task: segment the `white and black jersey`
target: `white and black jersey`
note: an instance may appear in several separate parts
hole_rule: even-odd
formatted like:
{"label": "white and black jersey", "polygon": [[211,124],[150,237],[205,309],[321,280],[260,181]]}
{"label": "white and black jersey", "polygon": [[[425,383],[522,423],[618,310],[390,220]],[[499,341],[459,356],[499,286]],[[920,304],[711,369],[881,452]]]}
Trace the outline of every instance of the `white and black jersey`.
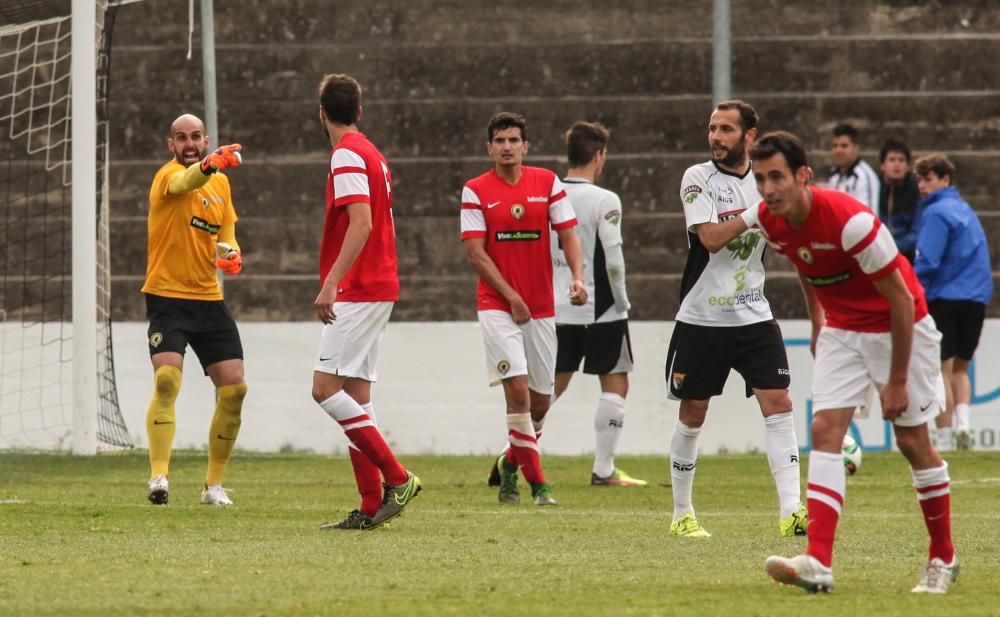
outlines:
{"label": "white and black jersey", "polygon": [[772,319],[769,303],[764,295],[764,270],[762,259],[765,243],[759,230],[751,228],[732,241],[723,249],[713,254],[702,245],[694,228],[698,224],[722,222],[738,215],[746,209],[758,205],[761,200],[750,167],[742,177],[723,170],[712,161],[688,167],[681,183],[680,196],[684,210],[688,236],[689,250],[681,285],[681,301],[676,321],[703,326],[740,326]]}
{"label": "white and black jersey", "polygon": [[881,185],[879,177],[869,164],[859,158],[847,172],[842,172],[836,167],[831,168],[828,183],[828,187],[847,193],[877,212]]}
{"label": "white and black jersey", "polygon": [[556,320],[557,324],[582,325],[609,322],[627,319],[627,311],[616,308],[613,285],[608,273],[605,250],[622,245],[621,224],[622,211],[620,199],[614,192],[601,188],[582,178],[570,177],[563,181],[564,187],[575,212],[577,223],[576,231],[582,244],[584,281],[588,294],[588,300],[585,305],[577,306],[570,304],[568,293],[573,277],[559,243],[558,234],[552,234],[552,251]]}

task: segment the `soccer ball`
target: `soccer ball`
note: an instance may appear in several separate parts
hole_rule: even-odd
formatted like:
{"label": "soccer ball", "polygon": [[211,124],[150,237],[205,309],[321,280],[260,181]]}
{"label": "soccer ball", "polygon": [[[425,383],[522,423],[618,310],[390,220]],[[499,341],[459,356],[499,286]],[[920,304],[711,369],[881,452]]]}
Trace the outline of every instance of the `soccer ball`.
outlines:
{"label": "soccer ball", "polygon": [[848,475],[854,475],[860,467],[862,462],[862,448],[849,434],[845,434],[842,445],[843,462]]}

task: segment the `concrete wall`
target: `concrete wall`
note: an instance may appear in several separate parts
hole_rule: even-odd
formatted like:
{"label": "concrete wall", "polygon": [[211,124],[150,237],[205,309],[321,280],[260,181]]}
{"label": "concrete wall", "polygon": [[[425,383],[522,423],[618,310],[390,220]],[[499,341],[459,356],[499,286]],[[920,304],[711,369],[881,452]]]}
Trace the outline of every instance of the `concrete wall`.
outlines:
{"label": "concrete wall", "polygon": [[[622,195],[625,211],[623,225],[634,319],[673,319],[687,244],[677,191],[684,168],[707,158],[705,124],[711,108],[711,3],[701,0],[549,1],[532,4],[531,11],[512,11],[504,5],[454,0],[396,0],[364,4],[335,0],[217,0],[215,6],[221,142],[243,142],[247,164],[231,174],[241,220],[238,230],[246,255],[244,274],[226,284],[229,302],[243,322],[309,320],[317,285],[316,268],[328,147],[317,121],[316,83],[324,72],[354,73],[366,88],[364,129],[386,153],[392,166],[403,295],[395,313],[400,320],[472,320],[474,280],[458,239],[458,200],[463,181],[487,169],[484,127],[491,113],[506,108],[524,113],[529,119],[530,162],[564,171],[561,134],[577,118],[600,120],[614,131],[604,184]],[[849,119],[861,129],[864,155],[872,162],[883,138],[902,134],[918,153],[945,149],[957,163],[959,187],[981,213],[991,241],[1000,241],[1000,178],[994,171],[1000,164],[1000,74],[992,64],[1000,29],[1000,14],[991,0],[942,2],[867,0],[838,3],[733,0],[733,93],[757,106],[764,130],[786,128],[804,137],[818,170],[828,164],[829,131],[835,123]],[[114,35],[111,103],[114,318],[139,321],[144,317],[138,290],[145,268],[145,222],[149,181],[165,157],[168,123],[182,111],[203,112],[198,29],[195,33],[195,58],[187,62],[187,2],[150,0],[119,9]],[[796,284],[783,260],[772,260],[769,294],[780,318],[803,317]],[[1000,316],[1000,299],[989,312]]]}
{"label": "concrete wall", "polygon": [[[487,387],[482,341],[476,322],[447,323],[391,323],[384,338],[374,398],[377,418],[392,447],[402,454],[487,454],[498,450],[506,439],[502,389]],[[345,453],[346,441],[339,427],[311,401],[310,386],[320,327],[319,323],[247,323],[241,325],[247,357],[248,394],[238,448],[244,450],[308,450],[325,453]],[[671,322],[640,322],[632,324],[633,349],[637,366],[632,376],[620,453],[667,455],[678,403],[666,399],[663,375],[665,354],[672,327]],[[743,380],[733,373],[723,396],[714,400],[700,443],[702,453],[741,452],[763,448],[763,425],[756,403],[743,397]],[[151,372],[146,354],[144,323],[115,324],[115,349],[121,405],[130,433],[141,448],[145,443],[144,421],[151,390]],[[551,410],[542,441],[544,454],[582,454],[593,450],[593,416],[599,390],[595,377],[577,375],[567,392]],[[214,401],[210,380],[202,375],[193,354],[188,354],[178,406],[177,448],[205,448]],[[792,395],[800,444],[807,450],[812,364],[807,345],[808,321],[782,321],[792,372]],[[981,447],[1000,449],[1000,376],[986,369],[976,372],[972,421]],[[867,450],[890,447],[887,428],[876,409],[870,419],[856,422],[855,435]],[[1000,321],[987,323],[978,355],[978,367],[989,367],[1000,363]]]}

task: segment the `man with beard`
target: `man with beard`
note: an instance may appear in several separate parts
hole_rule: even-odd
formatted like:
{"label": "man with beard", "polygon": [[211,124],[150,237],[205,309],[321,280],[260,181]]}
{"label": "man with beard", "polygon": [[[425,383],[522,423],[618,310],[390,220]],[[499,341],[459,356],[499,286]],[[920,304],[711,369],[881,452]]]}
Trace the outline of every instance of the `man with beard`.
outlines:
{"label": "man with beard", "polygon": [[764,246],[759,231],[747,228],[755,223],[740,217],[760,203],[747,151],[757,135],[758,116],[752,106],[739,99],[720,102],[711,114],[708,135],[713,160],[690,167],[684,174],[680,192],[688,233],[689,251],[681,286],[681,301],[667,356],[666,379],[670,397],[681,402],[670,449],[674,512],[669,534],[684,537],[707,537],[711,535],[698,523],[692,503],[692,490],[697,458],[697,442],[712,397],[721,394],[732,368],[744,377],[747,398],[755,394],[764,419],[767,455],[780,502],[779,531],[782,536],[805,535],[807,514],[800,501],[799,455],[789,395],[789,369],[782,335],[763,294],[764,276],[762,257]]}
{"label": "man with beard", "polygon": [[168,471],[175,431],[175,402],[180,388],[184,354],[189,343],[216,389],[216,406],[208,437],[208,470],[200,502],[207,505],[228,506],[233,505],[221,483],[240,428],[242,407],[247,388],[244,379],[243,349],[235,320],[225,305],[215,267],[232,276],[241,272],[242,258],[235,234],[236,215],[227,178],[219,170],[241,165],[240,145],[223,146],[208,154],[209,137],[200,118],[186,114],[175,119],[166,143],[174,158],[160,168],[153,180],[149,195],[147,275],[143,286],[149,323],[148,346],[154,372],[154,394],[148,410],[146,423],[151,471],[147,497],[154,506],[168,504]]}

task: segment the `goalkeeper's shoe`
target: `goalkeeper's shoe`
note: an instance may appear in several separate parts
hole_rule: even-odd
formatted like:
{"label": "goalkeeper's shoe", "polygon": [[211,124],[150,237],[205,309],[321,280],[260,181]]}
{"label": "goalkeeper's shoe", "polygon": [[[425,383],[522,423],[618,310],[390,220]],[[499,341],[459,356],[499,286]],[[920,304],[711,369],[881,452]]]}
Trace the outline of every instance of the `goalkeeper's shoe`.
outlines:
{"label": "goalkeeper's shoe", "polygon": [[200,169],[203,174],[208,175],[216,172],[222,169],[237,167],[241,165],[242,160],[240,152],[241,144],[233,144],[220,147],[207,155],[200,163]]}
{"label": "goalkeeper's shoe", "polygon": [[702,527],[692,512],[688,512],[679,519],[672,522],[669,531],[670,536],[684,537],[701,538],[711,537],[711,534]]}
{"label": "goalkeeper's shoe", "polygon": [[782,537],[807,536],[807,512],[804,506],[800,503],[797,510],[779,523],[779,532]]}
{"label": "goalkeeper's shoe", "polygon": [[379,526],[401,514],[405,507],[423,490],[419,478],[407,470],[408,478],[406,482],[396,485],[385,484],[382,504],[373,519],[373,525]]}
{"label": "goalkeeper's shoe", "polygon": [[553,497],[551,493],[551,487],[546,483],[542,482],[532,484],[532,489],[533,501],[536,506],[557,506],[558,502]]}
{"label": "goalkeeper's shoe", "polygon": [[499,503],[512,504],[518,504],[520,501],[520,495],[518,487],[518,473],[516,469],[512,471],[507,468],[505,464],[505,454],[501,454],[496,463],[500,480],[500,487],[498,497]]}
{"label": "goalkeeper's shoe", "polygon": [[167,505],[168,501],[169,485],[167,477],[163,475],[158,475],[148,481],[148,488],[147,499],[154,505]]}
{"label": "goalkeeper's shoe", "polygon": [[609,476],[605,477],[599,477],[596,473],[592,473],[591,482],[591,486],[648,486],[648,481],[637,479],[630,476],[625,472],[619,468],[615,468]]}
{"label": "goalkeeper's shoe", "polygon": [[779,583],[798,586],[812,593],[833,591],[834,583],[832,568],[825,566],[818,560],[810,555],[803,554],[790,558],[772,556],[766,559],[765,567],[769,576]]}
{"label": "goalkeeper's shoe", "polygon": [[922,593],[943,594],[947,592],[951,584],[957,580],[960,568],[957,557],[953,557],[951,564],[945,564],[942,559],[936,557],[929,560],[922,571],[918,584],[912,589],[912,593]]}
{"label": "goalkeeper's shoe", "polygon": [[227,494],[227,489],[224,489],[219,483],[211,486],[207,486],[202,492],[201,497],[201,503],[205,505],[226,506],[230,506],[234,505],[232,501]]}
{"label": "goalkeeper's shoe", "polygon": [[[344,520],[336,523],[329,523],[321,525],[319,529],[328,530],[332,529],[351,530],[366,530],[375,529],[377,526],[372,518],[355,509],[350,512]],[[388,527],[388,522],[383,524]]]}

